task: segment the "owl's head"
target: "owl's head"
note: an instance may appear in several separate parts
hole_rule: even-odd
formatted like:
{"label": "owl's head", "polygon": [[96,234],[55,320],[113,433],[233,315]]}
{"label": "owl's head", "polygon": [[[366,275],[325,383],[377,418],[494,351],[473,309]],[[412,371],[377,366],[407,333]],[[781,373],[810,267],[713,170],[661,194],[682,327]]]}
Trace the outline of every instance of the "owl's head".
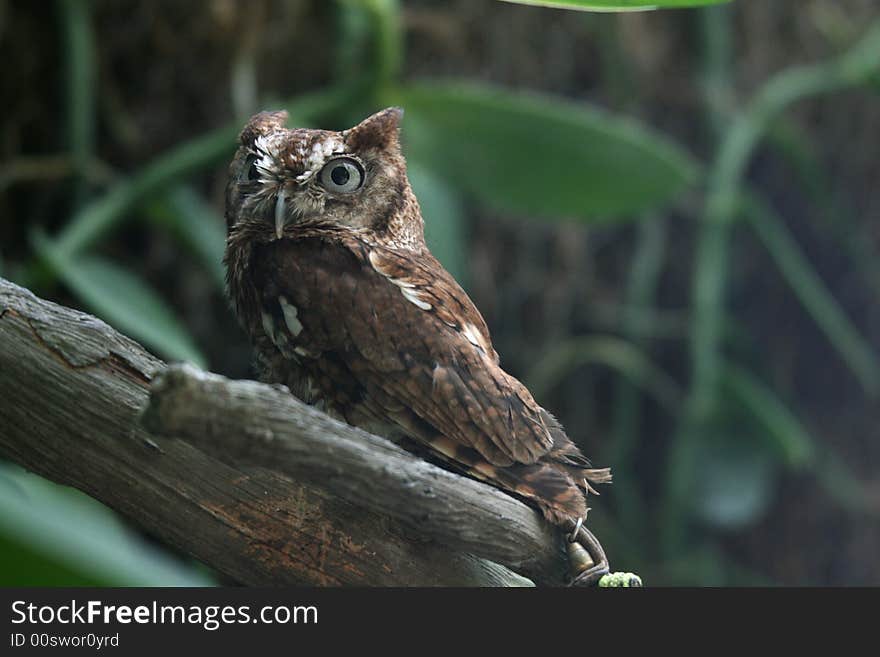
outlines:
{"label": "owl's head", "polygon": [[230,233],[246,226],[269,240],[284,238],[285,232],[305,223],[350,228],[368,237],[405,247],[423,245],[421,217],[406,176],[406,169],[399,142],[399,124],[403,111],[398,108],[388,108],[369,117],[353,128],[341,132],[309,129],[288,129],[284,125],[288,117],[286,112],[261,112],[250,119],[239,137],[240,144],[229,171],[226,212],[227,226]]}

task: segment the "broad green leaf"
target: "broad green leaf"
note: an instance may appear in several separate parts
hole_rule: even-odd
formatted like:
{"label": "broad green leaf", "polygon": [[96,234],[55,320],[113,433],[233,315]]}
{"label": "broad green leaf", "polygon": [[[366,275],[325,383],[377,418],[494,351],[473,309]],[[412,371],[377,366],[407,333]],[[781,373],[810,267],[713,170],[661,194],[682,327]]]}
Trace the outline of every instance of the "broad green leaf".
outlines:
{"label": "broad green leaf", "polygon": [[73,586],[77,585],[116,586],[203,586],[212,584],[211,580],[192,568],[187,567],[148,544],[123,526],[109,509],[78,491],[57,485],[8,465],[0,463],[0,562],[7,565],[0,573],[0,586]]}
{"label": "broad green leaf", "polygon": [[771,389],[745,370],[739,367],[729,364],[725,369],[724,384],[731,396],[738,401],[764,431],[766,436],[770,438],[788,465],[796,468],[808,465],[813,461],[815,453],[813,440],[800,422]]}
{"label": "broad green leaf", "polygon": [[465,218],[461,202],[453,188],[417,161],[411,160],[407,162],[408,177],[419,202],[425,223],[426,240],[433,254],[456,279],[462,284],[467,277],[466,257]]}
{"label": "broad green leaf", "polygon": [[608,12],[631,11],[638,11],[671,8],[686,8],[699,7],[728,2],[730,0],[503,0],[510,3],[586,11]]}
{"label": "broad green leaf", "polygon": [[144,167],[131,177],[117,183],[99,198],[85,206],[70,219],[56,238],[58,254],[66,258],[70,258],[93,244],[111,228],[135,215],[131,210],[151,195],[168,187],[197,171],[225,157],[231,157],[235,149],[235,136],[239,127],[228,126],[189,141],[171,150]]}
{"label": "broad green leaf", "polygon": [[402,88],[398,99],[407,112],[403,127],[406,153],[497,210],[551,217],[576,217],[589,220],[630,215],[671,202],[695,177],[696,169],[690,157],[672,142],[633,121],[616,118],[594,108],[552,97],[523,94],[474,84],[434,83]]}
{"label": "broad green leaf", "polygon": [[136,275],[101,257],[85,254],[72,258],[67,258],[57,252],[51,242],[43,236],[35,236],[35,245],[37,249],[70,288],[92,312],[122,332],[142,342],[166,359],[189,361],[201,367],[206,367],[206,359],[192,341],[187,331],[160,296]]}

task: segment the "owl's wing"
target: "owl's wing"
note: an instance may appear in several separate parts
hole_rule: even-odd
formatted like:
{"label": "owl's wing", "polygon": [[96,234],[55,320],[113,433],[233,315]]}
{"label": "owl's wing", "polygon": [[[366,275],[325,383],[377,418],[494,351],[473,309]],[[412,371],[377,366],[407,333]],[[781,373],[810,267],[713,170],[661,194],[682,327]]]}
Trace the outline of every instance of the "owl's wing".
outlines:
{"label": "owl's wing", "polygon": [[478,451],[491,465],[533,464],[553,446],[547,415],[520,382],[501,370],[483,319],[461,288],[433,257],[372,247],[350,237],[330,240],[315,237],[275,242],[254,257],[265,311],[280,319],[289,347],[331,380],[343,374],[355,378],[365,396],[385,410],[389,420],[411,412],[443,436]]}

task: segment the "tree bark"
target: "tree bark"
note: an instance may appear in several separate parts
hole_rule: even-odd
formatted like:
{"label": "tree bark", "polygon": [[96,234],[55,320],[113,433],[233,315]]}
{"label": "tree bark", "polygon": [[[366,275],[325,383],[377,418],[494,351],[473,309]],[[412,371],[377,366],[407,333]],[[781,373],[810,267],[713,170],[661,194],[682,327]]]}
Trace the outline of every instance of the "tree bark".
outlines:
{"label": "tree bark", "polygon": [[293,398],[284,388],[247,381],[232,381],[187,365],[168,366],[96,318],[38,298],[28,291],[0,278],[0,455],[58,483],[74,486],[110,506],[165,543],[191,555],[237,581],[249,585],[528,585],[524,576],[541,585],[563,585],[567,567],[560,537],[534,510],[494,488],[431,465],[384,439],[338,422]]}

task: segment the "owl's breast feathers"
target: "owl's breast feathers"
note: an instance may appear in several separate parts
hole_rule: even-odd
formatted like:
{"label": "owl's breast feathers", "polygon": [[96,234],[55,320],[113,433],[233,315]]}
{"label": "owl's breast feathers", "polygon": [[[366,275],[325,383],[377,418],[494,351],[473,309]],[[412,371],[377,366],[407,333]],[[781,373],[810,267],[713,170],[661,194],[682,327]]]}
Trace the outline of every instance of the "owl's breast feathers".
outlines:
{"label": "owl's breast feathers", "polygon": [[563,524],[586,514],[585,481],[602,482],[611,480],[608,469],[593,469],[550,414],[539,406],[521,383],[501,369],[484,320],[464,291],[430,253],[390,249],[365,243],[354,232],[338,228],[302,229],[291,238],[255,246],[249,262],[262,311],[262,329],[281,353],[305,371],[319,389],[328,409],[351,423],[368,428],[385,425],[425,446],[455,467],[527,499],[539,507],[550,521]]}

